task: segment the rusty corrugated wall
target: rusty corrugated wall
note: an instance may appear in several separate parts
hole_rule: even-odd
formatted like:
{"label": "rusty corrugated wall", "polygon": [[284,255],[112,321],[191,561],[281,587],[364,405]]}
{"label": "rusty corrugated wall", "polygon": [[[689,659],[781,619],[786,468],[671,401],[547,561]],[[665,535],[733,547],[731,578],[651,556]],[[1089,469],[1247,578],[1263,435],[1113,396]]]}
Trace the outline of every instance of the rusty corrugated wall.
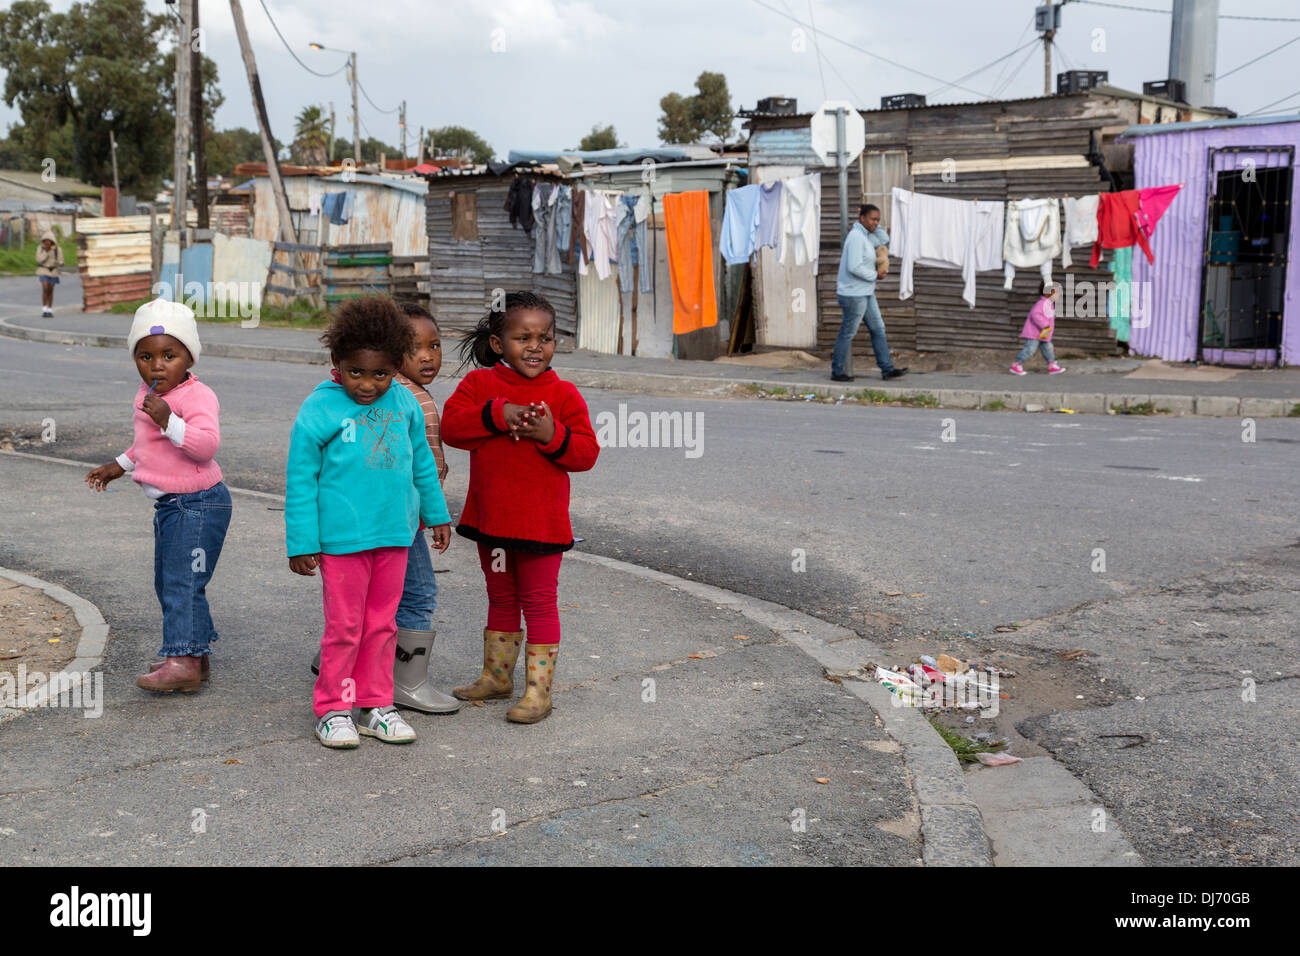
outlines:
{"label": "rusty corrugated wall", "polygon": [[[399,256],[427,256],[428,250],[423,183],[419,183],[419,190],[379,182],[377,177],[365,178],[359,173],[355,182],[344,182],[337,177],[326,179],[314,176],[291,176],[284,179],[290,211],[308,216],[315,200],[316,206],[325,194],[348,191],[353,193],[353,208],[348,223],[328,225],[327,244],[334,245],[392,243],[392,254]],[[278,238],[279,220],[268,177],[257,177],[254,181],[253,220],[252,237],[260,239],[274,240]]]}

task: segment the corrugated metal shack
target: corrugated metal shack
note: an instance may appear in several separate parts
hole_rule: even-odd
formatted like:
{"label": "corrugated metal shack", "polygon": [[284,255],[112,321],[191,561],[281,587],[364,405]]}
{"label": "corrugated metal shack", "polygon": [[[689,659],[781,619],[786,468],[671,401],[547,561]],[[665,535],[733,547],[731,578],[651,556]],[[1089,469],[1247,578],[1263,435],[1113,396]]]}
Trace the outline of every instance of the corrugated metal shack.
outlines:
{"label": "corrugated metal shack", "polygon": [[[690,159],[654,163],[580,164],[564,172],[553,163],[466,172],[449,171],[429,177],[427,216],[432,298],[440,322],[453,329],[468,329],[484,315],[494,289],[535,289],[547,297],[556,308],[558,329],[577,338],[577,346],[604,352],[658,357],[711,358],[726,351],[735,288],[744,269],[727,270],[717,253],[725,190],[744,183],[735,158]],[[653,293],[620,292],[616,269],[605,281],[597,278],[593,267],[584,278],[564,255],[560,276],[533,273],[534,239],[511,224],[504,203],[515,175],[587,189],[650,193],[653,202],[647,238],[656,273]],[[719,320],[718,326],[679,336],[672,334],[672,298],[664,230],[662,195],[695,190],[709,191]]]}
{"label": "corrugated metal shack", "polygon": [[1132,274],[1139,290],[1149,290],[1148,314],[1133,323],[1132,351],[1173,361],[1200,361],[1229,365],[1300,364],[1300,271],[1289,259],[1300,246],[1300,179],[1295,174],[1296,153],[1300,150],[1300,114],[1176,124],[1159,127],[1134,126],[1123,137],[1133,144],[1136,188],[1183,182],[1185,188],[1157,226],[1151,244],[1155,264],[1135,254]]}
{"label": "corrugated metal shack", "polygon": [[[886,230],[890,225],[891,190],[896,187],[957,199],[1005,201],[1016,199],[1077,196],[1132,187],[1132,147],[1114,141],[1130,125],[1219,117],[1224,111],[1198,110],[1158,97],[1101,85],[1083,92],[1025,99],[860,111],[866,124],[866,147],[848,175],[850,225],[861,202],[879,205]],[[840,247],[837,172],[812,151],[808,113],[777,115],[748,112],[750,170],[756,182],[822,171],[821,253],[815,293],[816,318],[794,314],[789,307],[791,287],[811,291],[811,275],[780,267],[765,249],[756,275],[758,343],[830,350],[841,323],[835,288]],[[877,284],[877,296],[892,347],[930,351],[1012,347],[1040,288],[1037,269],[1018,270],[1012,292],[1004,291],[1001,272],[977,272],[976,308],[972,309],[961,299],[962,276],[955,270],[916,265],[914,297],[905,301],[898,298],[898,260],[893,258],[889,275]],[[1059,318],[1054,342],[1060,347],[1105,353],[1115,349],[1115,336],[1105,315],[1094,318]],[[1088,269],[1087,256],[1075,253],[1070,269],[1055,265],[1053,278],[1063,282],[1068,271],[1079,281],[1110,282],[1109,271]],[[865,332],[854,339],[854,354],[870,363],[871,343]]]}

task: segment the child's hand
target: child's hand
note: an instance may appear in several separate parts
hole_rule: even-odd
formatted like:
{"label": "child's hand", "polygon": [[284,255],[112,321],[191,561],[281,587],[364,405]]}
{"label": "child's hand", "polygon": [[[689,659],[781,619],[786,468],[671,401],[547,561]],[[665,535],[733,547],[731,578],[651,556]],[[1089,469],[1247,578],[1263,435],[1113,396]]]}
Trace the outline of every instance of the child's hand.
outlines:
{"label": "child's hand", "polygon": [[450,523],[432,527],[432,538],[433,544],[440,554],[445,553],[449,547],[451,539],[451,528]]}
{"label": "child's hand", "polygon": [[553,439],[555,432],[555,422],[549,406],[545,403],[530,405],[525,415],[525,421],[518,431],[521,437],[529,438],[545,445]]}
{"label": "child's hand", "polygon": [[315,570],[319,565],[319,555],[312,554],[293,556],[289,558],[290,569],[296,574],[308,576],[315,576]]}
{"label": "child's hand", "polygon": [[166,429],[172,411],[168,403],[154,392],[150,391],[145,396],[142,403],[142,410],[161,428]]}
{"label": "child's hand", "polygon": [[1042,331],[1038,337],[1043,340],[1047,340],[1051,332],[1051,326],[1046,326]]}
{"label": "child's hand", "polygon": [[440,482],[444,482],[449,472],[449,466],[444,462],[438,469],[438,477]]}
{"label": "child's hand", "polygon": [[124,475],[124,469],[115,461],[96,468],[87,474],[84,479],[89,485],[92,491],[104,491],[108,483]]}
{"label": "child's hand", "polygon": [[524,417],[529,407],[514,404],[507,402],[503,410],[503,416],[511,437],[517,441],[519,437],[518,429],[524,422]]}

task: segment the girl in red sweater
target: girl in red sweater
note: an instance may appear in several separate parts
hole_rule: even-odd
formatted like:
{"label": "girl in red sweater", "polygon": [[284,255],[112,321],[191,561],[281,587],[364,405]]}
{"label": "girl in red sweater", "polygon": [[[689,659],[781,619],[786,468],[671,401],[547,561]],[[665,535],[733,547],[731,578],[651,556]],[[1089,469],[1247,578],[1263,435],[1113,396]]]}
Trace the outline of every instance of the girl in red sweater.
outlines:
{"label": "girl in red sweater", "polygon": [[506,716],[512,722],[536,723],[551,713],[551,689],[560,636],[557,596],[558,573],[562,556],[574,543],[569,517],[569,472],[590,470],[599,450],[586,405],[575,386],[561,379],[549,367],[555,348],[555,311],[545,298],[527,291],[507,294],[504,309],[490,311],[462,343],[463,364],[481,366],[469,372],[443,407],[442,438],[446,444],[470,451],[469,490],[456,532],[477,542],[489,600],[482,673],[474,683],[452,690],[462,701],[509,699],[513,694],[513,674],[525,633],[520,629],[521,610],[527,626],[527,690]]}

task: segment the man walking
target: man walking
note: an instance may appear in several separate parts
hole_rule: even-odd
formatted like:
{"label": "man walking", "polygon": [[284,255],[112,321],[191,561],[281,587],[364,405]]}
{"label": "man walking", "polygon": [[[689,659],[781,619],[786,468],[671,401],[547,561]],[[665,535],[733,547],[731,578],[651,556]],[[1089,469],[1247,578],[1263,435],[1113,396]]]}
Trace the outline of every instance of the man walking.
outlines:
{"label": "man walking", "polygon": [[842,324],[835,343],[832,361],[832,380],[838,382],[854,381],[845,371],[851,353],[852,341],[864,317],[870,333],[876,362],[886,380],[907,374],[908,368],[895,368],[891,362],[884,323],[874,295],[876,279],[885,277],[887,270],[884,264],[877,266],[877,249],[889,245],[888,233],[880,225],[880,209],[874,205],[865,204],[860,207],[858,220],[845,238],[837,276],[837,300],[842,312]]}

